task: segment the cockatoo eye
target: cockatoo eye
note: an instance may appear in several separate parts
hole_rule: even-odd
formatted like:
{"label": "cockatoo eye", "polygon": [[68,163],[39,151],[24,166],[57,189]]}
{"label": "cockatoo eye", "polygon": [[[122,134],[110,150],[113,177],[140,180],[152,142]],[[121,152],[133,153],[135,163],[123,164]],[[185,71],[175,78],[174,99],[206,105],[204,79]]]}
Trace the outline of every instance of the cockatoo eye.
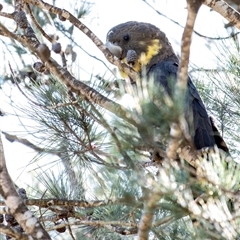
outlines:
{"label": "cockatoo eye", "polygon": [[129,34],[127,34],[123,36],[124,41],[129,41],[130,39],[130,38]]}

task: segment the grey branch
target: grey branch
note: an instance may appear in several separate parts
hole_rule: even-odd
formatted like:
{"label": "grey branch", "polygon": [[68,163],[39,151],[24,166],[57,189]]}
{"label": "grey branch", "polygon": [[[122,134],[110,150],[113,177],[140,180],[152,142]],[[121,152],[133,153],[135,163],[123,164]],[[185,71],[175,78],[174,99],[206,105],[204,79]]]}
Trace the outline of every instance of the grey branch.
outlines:
{"label": "grey branch", "polygon": [[[112,200],[108,199],[110,200],[87,201],[59,199],[27,199],[25,200],[25,204],[29,206],[37,206],[43,208],[47,208],[51,206],[60,206],[88,208],[98,207],[103,206],[120,204],[135,205],[141,200],[135,201],[132,199],[130,203],[128,199],[121,198],[119,199]],[[0,214],[2,214],[9,213],[8,209],[3,205],[5,205],[5,201],[0,201],[0,206],[3,206],[0,210]]]}
{"label": "grey branch", "polygon": [[6,36],[19,42],[26,47],[31,51],[37,54],[40,59],[44,62],[46,67],[50,70],[50,72],[60,79],[71,91],[92,102],[97,104],[102,107],[113,113],[117,116],[121,118],[126,120],[132,124],[136,124],[134,120],[130,117],[126,114],[129,112],[127,109],[111,100],[99,93],[99,92],[80,81],[74,78],[70,73],[70,72],[63,68],[51,57],[46,61],[45,57],[39,54],[38,47],[44,44],[39,44],[32,40],[28,38],[24,38],[21,36],[13,33],[8,30],[4,25],[0,23],[0,35]]}
{"label": "grey branch", "polygon": [[[81,221],[78,221],[70,223],[62,223],[53,227],[47,229],[47,231],[57,230],[57,229],[68,226],[84,225],[91,226],[100,227],[104,227],[114,232],[124,235],[136,234],[137,230],[137,224],[129,222],[130,223],[119,221],[111,221],[107,222],[103,221],[96,221],[90,220],[92,221],[83,220],[79,220]],[[129,228],[131,229],[128,229]]]}
{"label": "grey branch", "polygon": [[36,239],[47,239],[45,240],[51,239],[47,232],[44,229],[38,220],[33,216],[32,212],[30,212],[17,192],[12,181],[7,169],[5,159],[3,147],[2,142],[0,136],[0,193],[3,197],[6,205],[10,210],[11,213],[24,230],[26,233],[30,235]]}
{"label": "grey branch", "polygon": [[23,233],[20,233],[12,228],[5,226],[1,224],[0,225],[0,232],[15,239],[22,240],[32,240],[32,237],[27,235]]}
{"label": "grey branch", "polygon": [[138,233],[138,240],[144,240],[148,239],[149,232],[151,228],[153,220],[155,209],[157,208],[159,201],[162,196],[162,195],[161,191],[158,190],[158,186],[154,186],[155,189],[152,191],[151,192],[148,197],[144,204],[143,215],[142,213],[141,219],[139,224]]}
{"label": "grey branch", "polygon": [[224,1],[222,0],[206,0],[202,3],[209,7],[213,9],[213,10],[217,12],[225,18],[233,25],[239,29],[240,29],[240,13],[233,8]]}
{"label": "grey branch", "polygon": [[45,2],[41,0],[24,0],[24,2],[32,4],[42,9],[44,9],[52,13],[63,17],[69,21],[77,28],[81,31],[92,40],[97,47],[101,50],[109,62],[115,65],[133,79],[136,80],[139,78],[139,75],[131,68],[124,63],[123,63],[116,57],[111,54],[111,53],[101,41],[94,33],[75,17],[69,12],[64,9],[59,8]]}
{"label": "grey branch", "polygon": [[[194,26],[198,11],[202,4],[202,0],[198,0],[194,1],[190,0],[187,0],[187,4],[188,14],[185,28],[182,36],[181,53],[180,65],[178,73],[177,85],[176,86],[175,95],[179,100],[180,103],[183,103],[185,100],[185,96],[188,78],[188,67],[190,52],[191,40]],[[171,127],[170,136],[171,137],[168,146],[167,152],[167,156],[171,159],[175,159],[177,154],[177,150],[181,141],[183,133],[185,138],[191,142],[189,134],[186,128],[185,119],[180,113],[179,119],[179,123],[172,123]]]}
{"label": "grey branch", "polygon": [[[36,145],[32,143],[28,140],[24,138],[21,138],[15,135],[12,135],[6,132],[2,132],[5,136],[8,141],[13,142],[15,141],[20,143],[38,152],[41,152],[46,151],[45,149],[41,148]],[[59,152],[55,151],[57,152],[51,152],[52,154],[56,154]]]}

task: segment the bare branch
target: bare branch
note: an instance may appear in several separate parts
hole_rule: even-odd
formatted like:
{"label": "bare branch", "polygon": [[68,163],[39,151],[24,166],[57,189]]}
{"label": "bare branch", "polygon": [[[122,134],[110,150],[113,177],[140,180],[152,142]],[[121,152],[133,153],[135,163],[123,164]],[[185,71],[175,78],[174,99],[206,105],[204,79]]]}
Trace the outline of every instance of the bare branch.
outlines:
{"label": "bare branch", "polygon": [[26,4],[27,8],[27,9],[33,22],[37,28],[41,33],[48,41],[52,43],[54,39],[53,39],[45,32],[37,21],[33,14],[31,9],[28,3]]}
{"label": "bare branch", "polygon": [[[27,199],[25,200],[25,204],[29,206],[37,206],[43,208],[47,208],[50,206],[62,206],[73,207],[90,208],[104,206],[109,205],[113,205],[121,203],[125,204],[127,203],[131,205],[138,204],[132,199],[130,203],[128,198],[128,200],[121,198],[120,199],[110,200],[104,200],[92,201],[76,200],[56,199]],[[9,213],[7,208],[1,208],[0,213],[1,214]],[[0,201],[0,206],[1,206],[5,205],[5,201]]]}
{"label": "bare branch", "polygon": [[[192,31],[197,35],[197,36],[211,40],[223,40],[233,38],[240,34],[240,32],[236,32],[236,33],[229,35],[231,36],[221,37],[212,37],[204,35],[200,33],[195,30]],[[182,28],[183,28],[185,27],[178,22],[168,17],[168,16],[157,10],[150,4],[145,0],[141,0],[144,2],[157,13],[170,21]],[[238,1],[240,0],[236,0],[234,1]]]}
{"label": "bare branch", "polygon": [[0,16],[11,19],[13,19],[13,15],[9,13],[1,12],[0,10]]}
{"label": "bare branch", "polygon": [[55,105],[49,106],[40,104],[34,101],[24,93],[24,92],[20,87],[18,83],[17,79],[11,67],[10,63],[9,62],[9,67],[12,74],[12,77],[18,89],[24,97],[28,100],[33,104],[40,107],[48,109],[55,109],[68,106],[73,105],[79,102],[77,101],[79,100],[72,101],[74,102],[64,103],[59,103]]}
{"label": "bare branch", "polygon": [[4,134],[7,140],[11,142],[14,142],[15,141],[20,143],[38,152],[47,152],[49,153],[58,155],[59,153],[59,151],[50,150],[50,151],[40,147],[34,144],[28,140],[24,138],[18,137],[17,135],[13,135],[3,131],[2,134]]}
{"label": "bare branch", "polygon": [[167,152],[167,157],[171,159],[176,159],[177,155],[177,150],[182,139],[182,131],[179,124],[177,123],[172,123],[170,129],[170,138],[167,149],[166,154]]}
{"label": "bare branch", "polygon": [[7,170],[2,142],[0,136],[0,190],[0,194],[3,196],[6,206],[9,207],[11,213],[27,234],[28,234],[37,239],[51,239],[47,232],[44,229],[39,222],[28,209],[25,205],[23,201],[19,196],[16,190],[9,174]]}
{"label": "bare branch", "polygon": [[[191,39],[195,22],[199,8],[201,7],[203,0],[198,0],[194,1],[190,0],[187,0],[188,5],[188,15],[185,28],[182,37],[181,51],[181,55],[180,64],[178,72],[178,77],[175,91],[175,95],[179,99],[180,105],[185,101],[185,96],[188,78],[188,67],[190,51]],[[189,141],[189,135],[186,128],[185,119],[182,115],[182,113],[178,113],[180,114],[178,123],[172,123],[171,128],[170,135],[170,139],[167,151],[167,156],[171,159],[176,159],[177,150],[182,138],[182,133]]]}
{"label": "bare branch", "polygon": [[188,14],[185,28],[182,36],[181,51],[180,67],[179,68],[177,86],[178,84],[178,88],[183,89],[185,93],[185,90],[187,85],[188,75],[188,67],[190,51],[191,41],[194,26],[198,11],[201,5],[203,0],[198,0],[194,1],[190,0],[187,0],[188,5]]}
{"label": "bare branch", "polygon": [[27,47],[31,51],[37,54],[40,59],[44,62],[46,67],[50,70],[50,72],[60,79],[62,82],[66,84],[69,89],[84,98],[95,103],[113,113],[119,117],[122,118],[135,125],[135,121],[126,113],[130,112],[122,106],[102,95],[99,92],[80,81],[75,79],[70,73],[70,72],[63,68],[51,57],[46,61],[45,56],[43,56],[37,48],[40,46],[38,42],[31,40],[33,39],[23,37],[15,34],[9,31],[4,25],[0,23],[0,34],[11,38],[16,40],[22,44],[22,45]]}
{"label": "bare branch", "polygon": [[27,234],[21,233],[20,233],[12,228],[5,226],[2,224],[0,224],[0,232],[15,239],[22,240],[32,240],[32,237],[30,236],[25,235]]}
{"label": "bare branch", "polygon": [[113,55],[112,54],[101,41],[94,33],[75,17],[69,12],[64,9],[61,9],[45,2],[41,0],[24,0],[24,2],[32,4],[42,9],[44,9],[59,16],[61,16],[67,20],[68,20],[76,27],[80,30],[93,41],[94,44],[102,51],[106,58],[109,62],[115,65],[133,79],[136,80],[140,77],[139,76],[134,70],[124,63],[121,62],[118,58]]}
{"label": "bare branch", "polygon": [[[118,228],[123,226],[125,227],[129,227],[134,228],[134,232],[133,230],[129,231],[128,232],[126,228],[125,231],[122,230],[122,232],[126,232],[124,235],[126,235],[135,234],[137,231],[137,224],[129,222],[115,221],[96,221],[90,220],[92,221],[83,220],[79,220],[81,221],[78,221],[70,223],[63,223],[47,229],[47,231],[50,231],[58,229],[64,227],[74,225],[74,226],[79,225],[85,225],[99,227],[104,227],[121,234]],[[127,233],[129,234],[126,234]]]}
{"label": "bare branch", "polygon": [[217,12],[225,18],[233,25],[239,29],[240,29],[240,13],[233,8],[224,1],[222,0],[206,0],[202,3],[209,7],[213,9],[213,10]]}
{"label": "bare branch", "polygon": [[162,197],[162,193],[157,189],[157,187],[156,185],[154,190],[152,190],[144,204],[144,208],[143,211],[139,225],[138,232],[138,240],[144,240],[148,239],[149,232],[152,225],[154,214],[156,208],[158,204],[161,197]]}

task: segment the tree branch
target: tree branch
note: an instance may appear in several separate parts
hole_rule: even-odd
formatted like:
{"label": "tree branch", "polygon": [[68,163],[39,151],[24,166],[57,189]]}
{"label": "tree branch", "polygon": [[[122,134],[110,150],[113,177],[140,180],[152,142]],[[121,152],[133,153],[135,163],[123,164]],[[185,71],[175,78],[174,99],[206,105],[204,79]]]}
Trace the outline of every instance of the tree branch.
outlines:
{"label": "tree branch", "polygon": [[30,236],[25,235],[27,234],[21,233],[20,233],[12,228],[5,226],[2,224],[0,224],[0,232],[6,235],[15,239],[22,240],[32,240],[32,237]]}
{"label": "tree branch", "polygon": [[109,51],[106,47],[101,41],[94,33],[75,17],[69,12],[64,9],[61,9],[45,2],[41,0],[24,0],[24,2],[32,4],[42,9],[44,9],[48,11],[64,18],[70,22],[87,36],[91,39],[96,46],[101,50],[109,62],[115,65],[129,76],[134,80],[138,80],[139,76],[134,70],[124,63],[123,63]]}
{"label": "tree branch", "polygon": [[[93,226],[98,228],[100,227],[104,227],[114,232],[124,235],[136,234],[137,232],[137,224],[129,222],[115,221],[102,221],[90,220],[92,221],[84,220],[79,220],[81,221],[77,221],[70,223],[62,223],[53,227],[47,229],[47,231],[58,230],[56,229],[62,228],[68,226],[75,226],[80,225]],[[129,229],[125,228],[127,227],[131,229]]]}
{"label": "tree branch", "polygon": [[198,0],[194,1],[190,0],[187,0],[188,15],[185,28],[182,37],[181,51],[181,55],[180,64],[178,72],[178,77],[174,96],[176,97],[177,102],[179,102],[179,110],[180,108],[179,117],[179,121],[176,123],[172,123],[171,128],[169,145],[168,143],[167,156],[171,159],[176,159],[177,150],[181,141],[183,135],[189,141],[187,142],[191,142],[191,137],[189,136],[188,129],[185,127],[186,125],[185,119],[181,110],[184,105],[188,78],[188,67],[190,51],[191,39],[195,22],[199,8],[201,7],[203,0]]}
{"label": "tree branch", "polygon": [[13,135],[6,132],[2,132],[5,136],[8,141],[13,142],[15,141],[20,143],[38,152],[47,152],[49,153],[58,155],[59,153],[59,151],[57,150],[51,150],[49,151],[43,148],[39,147],[28,140],[24,138],[21,138],[16,135]]}
{"label": "tree branch", "polygon": [[[231,36],[221,37],[212,37],[204,35],[194,30],[193,31],[197,36],[211,40],[223,40],[233,38],[240,34],[240,32],[236,32],[236,33],[229,35]],[[183,28],[185,27],[178,22],[170,18],[161,12],[157,10],[150,4],[145,0],[141,0],[145,3],[151,8],[158,14],[161,16],[162,16],[175,24],[182,28]],[[238,1],[240,0],[236,0],[234,1]]]}
{"label": "tree branch", "polygon": [[190,52],[191,40],[194,26],[198,11],[202,4],[202,0],[197,0],[193,1],[191,0],[187,0],[187,4],[188,14],[185,28],[182,36],[181,47],[181,52],[180,65],[178,74],[178,78],[177,85],[178,83],[178,88],[182,89],[185,91],[186,89],[188,77],[188,67]]}
{"label": "tree branch", "polygon": [[47,232],[44,229],[39,222],[28,209],[25,205],[23,201],[18,194],[16,190],[9,174],[7,170],[4,154],[3,146],[2,144],[1,135],[0,137],[0,194],[3,196],[6,206],[9,207],[11,213],[27,234],[28,234],[37,239],[51,239]]}
{"label": "tree branch", "polygon": [[49,42],[53,43],[54,41],[54,39],[53,39],[47,34],[46,33],[42,28],[40,24],[39,24],[34,16],[32,11],[28,3],[26,4],[27,8],[27,9],[32,20],[36,27],[40,32]]}
{"label": "tree branch", "polygon": [[222,0],[206,0],[202,3],[204,4],[212,9],[217,12],[225,18],[233,25],[239,29],[240,29],[240,13],[238,12],[224,1]]}
{"label": "tree branch", "polygon": [[[108,199],[106,200],[90,201],[76,200],[56,199],[27,199],[25,200],[25,204],[29,206],[37,206],[43,208],[47,208],[51,206],[60,206],[88,208],[98,207],[102,206],[113,205],[121,204],[136,205],[140,199],[138,199],[138,201],[131,199],[131,202],[129,202],[129,199],[121,198],[113,200]],[[0,215],[1,214],[9,213],[8,209],[4,207],[5,203],[4,201],[0,201],[0,206],[3,206],[0,211]]]}
{"label": "tree branch", "polygon": [[162,192],[160,191],[158,186],[153,186],[154,189],[149,194],[147,199],[144,204],[144,208],[143,211],[139,225],[138,230],[138,240],[144,240],[149,239],[148,237],[152,224],[155,210],[157,207],[159,203],[159,201],[162,196]]}
{"label": "tree branch", "polygon": [[44,55],[37,49],[40,45],[37,39],[33,41],[33,38],[27,38],[23,36],[15,34],[9,31],[4,25],[0,23],[0,35],[6,36],[19,42],[24,46],[34,53],[37,54],[40,59],[44,62],[46,67],[50,70],[50,72],[60,79],[72,92],[74,92],[84,98],[95,103],[113,113],[119,117],[124,119],[131,123],[131,124],[136,125],[136,122],[126,113],[130,112],[127,109],[102,95],[99,92],[80,81],[75,79],[66,69],[62,67],[51,57],[47,60],[46,60]]}

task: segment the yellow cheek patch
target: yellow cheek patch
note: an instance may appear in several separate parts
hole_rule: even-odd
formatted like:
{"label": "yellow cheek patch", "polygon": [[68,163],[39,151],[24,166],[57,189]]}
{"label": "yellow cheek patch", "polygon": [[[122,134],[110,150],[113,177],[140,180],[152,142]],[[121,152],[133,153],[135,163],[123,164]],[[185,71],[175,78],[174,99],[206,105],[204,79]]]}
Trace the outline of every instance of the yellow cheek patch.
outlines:
{"label": "yellow cheek patch", "polygon": [[[146,52],[142,52],[140,56],[138,58],[137,62],[132,66],[131,67],[137,72],[141,72],[143,66],[145,66],[149,63],[153,56],[157,55],[162,47],[158,39],[155,39],[151,41],[151,43],[147,48]],[[124,78],[128,77],[127,76],[127,74],[122,71],[120,71],[121,76]],[[146,44],[145,42],[141,41],[140,40],[139,44],[142,45]],[[122,61],[123,62],[127,64],[126,59],[125,57]]]}
{"label": "yellow cheek patch", "polygon": [[148,47],[146,53],[143,52],[140,56],[139,60],[138,61],[141,66],[143,66],[147,65],[152,58],[154,56],[158,54],[160,49],[162,48],[161,44],[160,44],[158,39],[153,39],[155,40],[152,40],[150,45]]}

